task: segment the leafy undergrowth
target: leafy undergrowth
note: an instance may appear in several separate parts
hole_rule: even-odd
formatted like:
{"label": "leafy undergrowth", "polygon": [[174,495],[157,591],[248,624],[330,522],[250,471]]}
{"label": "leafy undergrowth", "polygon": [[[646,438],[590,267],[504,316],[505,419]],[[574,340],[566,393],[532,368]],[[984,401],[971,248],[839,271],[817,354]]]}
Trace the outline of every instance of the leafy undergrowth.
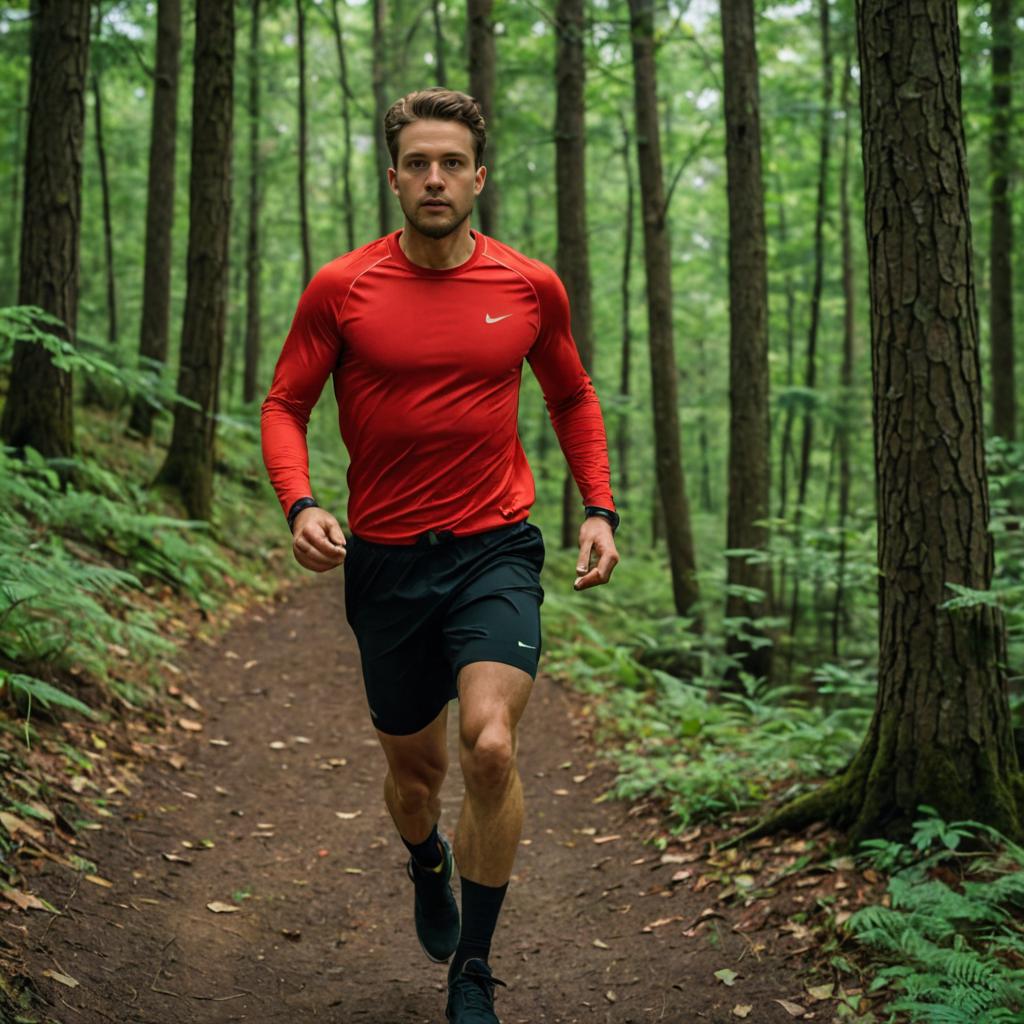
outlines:
{"label": "leafy undergrowth", "polygon": [[[176,686],[175,652],[186,639],[212,643],[231,620],[293,572],[281,518],[261,465],[256,422],[221,417],[214,517],[210,524],[186,520],[173,495],[148,487],[163,460],[168,424],[158,420],[157,440],[146,443],[125,437],[124,375],[105,376],[119,411],[75,409],[78,453],[73,460],[46,460],[29,449],[21,459],[0,448],[0,766],[0,912],[60,911],[32,893],[24,875],[43,860],[61,865],[89,884],[105,885],[101,866],[84,860],[76,851],[82,831],[102,828],[110,803],[136,786],[139,768],[150,758],[166,755],[168,730],[197,728],[188,698]],[[0,938],[0,1019],[25,1020],[33,982],[19,971],[17,948]]]}

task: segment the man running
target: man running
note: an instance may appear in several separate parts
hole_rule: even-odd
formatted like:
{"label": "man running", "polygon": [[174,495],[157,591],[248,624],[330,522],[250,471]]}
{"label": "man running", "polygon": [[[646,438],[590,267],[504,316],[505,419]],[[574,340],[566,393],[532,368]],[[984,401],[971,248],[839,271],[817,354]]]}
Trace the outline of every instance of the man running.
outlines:
{"label": "man running", "polygon": [[[346,613],[359,645],[369,711],[387,761],[384,799],[409,855],[416,934],[428,958],[449,964],[446,1016],[454,1024],[498,1024],[488,955],[521,834],[524,802],[516,762],[516,728],[529,696],[540,656],[543,537],[527,519],[535,487],[517,432],[519,388],[524,357],[540,382],[557,436],[584,501],[575,589],[606,583],[618,559],[606,439],[599,403],[572,340],[567,296],[554,271],[471,229],[469,215],[485,181],[485,122],[474,99],[438,87],[408,94],[389,108],[383,125],[393,165],[386,173],[405,216],[403,228],[333,261],[316,273],[300,300],[261,413],[264,460],[292,531],[294,557],[309,570],[323,572],[345,562]],[[305,432],[310,412],[331,374],[339,411],[340,432],[350,456],[347,540],[336,518],[316,504],[310,486]],[[448,764],[446,733],[448,702],[459,698],[459,753],[466,789],[452,849],[438,830],[440,795]],[[454,861],[461,877],[461,919],[450,885]]]}

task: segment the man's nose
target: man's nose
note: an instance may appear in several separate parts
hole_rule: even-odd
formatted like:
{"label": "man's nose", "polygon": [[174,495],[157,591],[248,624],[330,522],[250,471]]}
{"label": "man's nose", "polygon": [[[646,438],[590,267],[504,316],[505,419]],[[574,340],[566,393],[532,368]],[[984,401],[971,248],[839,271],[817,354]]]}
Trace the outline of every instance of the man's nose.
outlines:
{"label": "man's nose", "polygon": [[426,187],[435,189],[444,187],[444,179],[440,171],[440,162],[434,162],[429,165],[428,173],[426,179]]}

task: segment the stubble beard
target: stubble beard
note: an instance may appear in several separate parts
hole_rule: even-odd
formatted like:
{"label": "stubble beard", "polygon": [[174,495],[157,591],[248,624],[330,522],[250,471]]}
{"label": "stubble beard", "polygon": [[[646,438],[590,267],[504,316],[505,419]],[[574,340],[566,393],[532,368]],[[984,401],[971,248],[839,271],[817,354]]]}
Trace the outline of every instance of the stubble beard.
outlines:
{"label": "stubble beard", "polygon": [[416,230],[426,237],[437,240],[448,236],[458,229],[461,225],[470,215],[472,211],[472,204],[461,215],[450,206],[454,216],[450,221],[438,224],[418,215],[418,208],[412,211],[404,210],[405,215]]}

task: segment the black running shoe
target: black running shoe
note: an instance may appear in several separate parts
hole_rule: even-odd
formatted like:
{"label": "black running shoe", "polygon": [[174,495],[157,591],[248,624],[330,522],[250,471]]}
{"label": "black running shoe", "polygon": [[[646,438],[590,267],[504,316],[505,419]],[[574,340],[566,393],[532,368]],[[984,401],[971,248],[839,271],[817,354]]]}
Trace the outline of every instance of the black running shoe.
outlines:
{"label": "black running shoe", "polygon": [[501,1024],[494,1011],[494,990],[496,986],[507,987],[503,981],[493,977],[490,969],[485,961],[476,958],[466,961],[461,970],[449,983],[449,990],[446,1008],[446,1017],[450,1024]]}
{"label": "black running shoe", "polygon": [[407,872],[414,885],[414,919],[418,939],[427,957],[437,963],[447,962],[457,947],[460,935],[460,920],[458,908],[450,886],[453,869],[453,856],[449,845],[443,836],[439,836],[444,856],[442,871],[434,872],[416,865],[411,857],[407,864]]}

